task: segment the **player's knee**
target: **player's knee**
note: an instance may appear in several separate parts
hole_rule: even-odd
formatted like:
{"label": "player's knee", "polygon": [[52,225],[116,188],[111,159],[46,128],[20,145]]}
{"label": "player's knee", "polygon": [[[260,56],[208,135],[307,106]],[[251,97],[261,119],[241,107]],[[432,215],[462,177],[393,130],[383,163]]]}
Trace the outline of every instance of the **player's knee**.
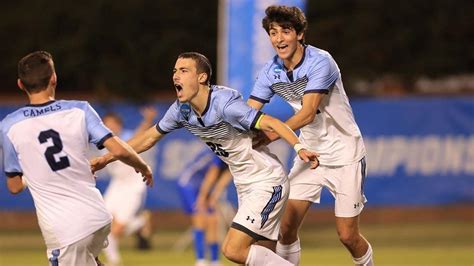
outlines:
{"label": "player's knee", "polygon": [[232,246],[227,244],[228,245],[223,245],[221,249],[223,255],[228,259],[236,263],[244,264],[246,260],[246,257],[243,256],[242,251]]}
{"label": "player's knee", "polygon": [[339,238],[342,244],[343,244],[347,247],[352,247],[357,243],[359,236],[358,234],[353,233],[349,231],[345,231],[347,232],[340,232],[339,234]]}
{"label": "player's knee", "polygon": [[280,228],[280,240],[284,243],[292,243],[298,239],[298,232],[297,228],[296,228],[289,223],[282,222]]}

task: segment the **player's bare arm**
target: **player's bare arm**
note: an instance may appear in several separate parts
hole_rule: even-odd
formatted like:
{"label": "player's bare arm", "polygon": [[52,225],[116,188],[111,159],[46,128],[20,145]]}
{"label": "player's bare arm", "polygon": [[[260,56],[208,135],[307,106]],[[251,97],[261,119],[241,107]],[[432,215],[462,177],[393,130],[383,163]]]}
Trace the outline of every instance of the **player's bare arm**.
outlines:
{"label": "player's bare arm", "polygon": [[317,157],[319,156],[316,152],[309,151],[302,146],[293,130],[291,130],[288,125],[287,125],[278,119],[272,117],[268,115],[263,115],[259,120],[258,125],[258,129],[268,131],[274,132],[280,137],[290,144],[295,150],[300,158],[301,159],[306,162],[311,162],[311,169],[315,169],[319,164]]}
{"label": "player's bare arm", "polygon": [[153,184],[153,180],[151,168],[149,166],[130,146],[119,138],[115,136],[108,139],[104,142],[104,146],[108,149],[111,155],[115,158],[132,167],[137,171],[141,173],[147,185],[152,186]]}
{"label": "player's bare arm", "polygon": [[[310,93],[303,96],[303,100],[302,109],[296,113],[285,122],[291,129],[295,131],[299,129],[312,122],[316,116],[319,105],[322,99],[326,95],[319,93]],[[274,132],[270,131],[262,131],[262,134],[260,134],[254,146],[257,147],[261,145],[266,145],[273,141],[277,140],[280,136]],[[247,102],[250,106],[259,110],[263,107],[264,104],[250,98]]]}
{"label": "player's bare arm", "polygon": [[207,208],[207,201],[209,197],[210,192],[215,184],[218,177],[219,177],[220,169],[218,166],[214,165],[208,169],[201,185],[199,191],[196,202],[196,209],[200,211],[205,211]]}
{"label": "player's bare arm", "polygon": [[303,96],[302,103],[302,109],[296,113],[285,122],[292,130],[297,130],[307,125],[312,122],[315,118],[319,106],[325,94],[321,93],[308,93]]}
{"label": "player's bare arm", "polygon": [[213,209],[217,207],[217,203],[223,192],[225,190],[232,179],[232,175],[229,169],[227,168],[221,172],[212,192],[209,197],[208,202],[209,207]]}
{"label": "player's bare arm", "polygon": [[257,110],[261,110],[263,108],[264,104],[265,103],[262,103],[256,100],[250,98],[247,100],[247,104],[253,108]]}
{"label": "player's bare arm", "polygon": [[22,176],[20,175],[15,175],[17,176],[9,177],[7,179],[7,186],[11,194],[17,194],[23,191],[25,188],[26,187],[24,181],[23,183]]}
{"label": "player's bare arm", "polygon": [[[158,141],[164,136],[155,129],[154,125],[141,134],[135,136],[126,143],[131,147],[138,153],[144,152],[152,147]],[[103,168],[108,164],[118,159],[110,152],[102,156],[95,158],[90,161],[92,173],[93,172],[97,171]]]}

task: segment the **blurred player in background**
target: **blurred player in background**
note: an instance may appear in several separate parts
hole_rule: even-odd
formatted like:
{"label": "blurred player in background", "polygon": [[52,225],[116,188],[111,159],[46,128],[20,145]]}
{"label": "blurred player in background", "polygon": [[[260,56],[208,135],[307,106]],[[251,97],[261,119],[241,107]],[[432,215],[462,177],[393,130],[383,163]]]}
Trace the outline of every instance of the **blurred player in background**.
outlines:
{"label": "blurred player in background", "polygon": [[[97,257],[103,247],[110,229],[112,217],[106,207],[100,192],[95,186],[95,182],[86,153],[91,142],[99,148],[105,147],[117,158],[141,172],[148,185],[152,185],[152,177],[151,168],[125,143],[107,129],[93,108],[86,101],[55,100],[57,78],[52,57],[48,52],[38,51],[27,55],[18,62],[18,86],[27,94],[30,103],[7,116],[2,123],[2,132],[4,160],[4,169],[7,176],[7,188],[14,194],[22,191],[27,183],[35,204],[39,225],[47,247],[47,257],[52,265],[99,265]],[[138,183],[143,178],[137,177]]]}
{"label": "blurred player in background", "polygon": [[[106,169],[111,177],[111,180],[104,195],[105,204],[113,217],[111,232],[108,238],[109,246],[104,250],[107,258],[108,265],[120,265],[121,259],[119,248],[119,239],[137,232],[138,242],[138,247],[142,249],[150,249],[151,227],[151,216],[150,212],[143,209],[146,197],[146,187],[143,182],[139,182],[137,175],[133,168],[128,167],[120,162],[113,162]],[[110,112],[103,116],[104,123],[114,134],[122,139],[127,140],[131,138],[134,134],[140,134],[153,125],[157,112],[153,107],[145,107],[140,111],[143,117],[142,121],[135,131],[123,128],[123,122],[119,114]]]}
{"label": "blurred player in background", "polygon": [[[289,191],[287,176],[279,160],[265,146],[257,150],[252,148],[252,130],[269,130],[274,131],[294,147],[298,155],[313,168],[318,167],[317,154],[302,148],[294,132],[281,121],[256,110],[247,105],[238,91],[221,86],[210,86],[211,68],[209,60],[199,53],[190,52],[179,55],[174,68],[173,80],[178,99],[170,107],[159,123],[146,132],[128,141],[136,151],[141,152],[151,148],[166,134],[176,129],[184,127],[207,144],[212,151],[229,166],[233,176],[239,200],[239,208],[231,226],[224,240],[222,248],[223,254],[230,260],[236,263],[250,265],[292,265],[273,252],[279,233],[280,221]],[[109,153],[92,160],[92,170],[98,170],[116,159]]]}
{"label": "blurred player in background", "polygon": [[[304,44],[304,40],[307,23],[304,13],[297,7],[271,6],[266,9],[266,17],[261,21],[268,35],[277,55],[266,64],[259,74],[247,104],[259,110],[276,94],[288,102],[296,113],[285,123],[294,130],[300,129],[299,141],[305,146],[319,153],[320,168],[313,170],[296,158],[289,175],[291,187],[289,199],[282,221],[281,238],[277,247],[277,253],[295,264],[299,264],[301,250],[298,233],[306,213],[313,202],[319,203],[322,188],[326,187],[335,197],[335,211],[337,232],[341,241],[350,252],[356,265],[373,265],[371,245],[359,232],[359,216],[366,201],[363,191],[363,185],[366,169],[365,157],[366,153],[362,137],[354,118],[350,104],[343,87],[340,71],[336,63],[328,52],[309,45]],[[266,133],[263,143],[267,143],[279,137],[273,132]]]}
{"label": "blurred player in background", "polygon": [[[178,186],[183,202],[183,208],[186,214],[191,216],[193,232],[192,230],[196,261],[195,266],[216,266],[221,265],[219,259],[219,237],[218,233],[219,227],[219,214],[217,208],[217,204],[223,192],[232,178],[229,170],[226,164],[210,150],[207,148],[199,152],[187,167],[178,180]],[[206,250],[209,250],[210,264],[207,263],[206,256]]]}

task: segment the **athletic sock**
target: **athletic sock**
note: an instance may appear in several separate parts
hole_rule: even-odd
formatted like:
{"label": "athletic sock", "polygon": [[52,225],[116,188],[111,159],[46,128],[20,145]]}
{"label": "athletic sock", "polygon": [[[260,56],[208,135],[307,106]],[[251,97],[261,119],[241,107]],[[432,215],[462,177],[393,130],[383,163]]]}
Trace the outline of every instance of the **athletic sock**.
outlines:
{"label": "athletic sock", "polygon": [[301,248],[300,241],[298,238],[296,241],[291,244],[287,245],[282,244],[279,242],[277,243],[276,252],[278,255],[287,260],[295,265],[299,265],[300,261],[301,253]]}
{"label": "athletic sock", "polygon": [[374,265],[373,260],[373,252],[370,243],[368,243],[368,248],[366,254],[359,258],[353,258],[353,261],[356,266],[372,266]]}
{"label": "athletic sock", "polygon": [[201,260],[205,258],[205,249],[206,245],[205,242],[204,231],[200,229],[193,229],[194,246],[196,258],[197,260]]}
{"label": "athletic sock", "polygon": [[210,258],[211,262],[214,262],[219,260],[219,255],[220,251],[219,248],[219,244],[216,242],[212,242],[214,243],[210,243],[209,246]]}
{"label": "athletic sock", "polygon": [[249,253],[247,257],[245,265],[248,266],[272,266],[276,265],[281,266],[292,266],[293,264],[279,256],[271,250],[262,246],[256,245],[251,245],[250,248]]}
{"label": "athletic sock", "polygon": [[125,228],[125,235],[128,236],[134,233],[140,229],[141,228],[142,228],[145,223],[145,220],[143,216],[137,216],[128,223],[127,224]]}
{"label": "athletic sock", "polygon": [[109,234],[108,239],[108,245],[104,250],[107,260],[107,264],[120,264],[118,263],[122,260],[121,259],[119,252],[118,242],[116,238],[111,234]]}

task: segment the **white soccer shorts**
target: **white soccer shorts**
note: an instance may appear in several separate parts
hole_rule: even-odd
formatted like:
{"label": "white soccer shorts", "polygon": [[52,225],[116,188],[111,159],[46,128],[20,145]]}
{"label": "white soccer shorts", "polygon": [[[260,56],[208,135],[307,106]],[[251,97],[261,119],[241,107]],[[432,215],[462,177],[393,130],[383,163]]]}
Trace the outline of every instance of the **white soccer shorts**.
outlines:
{"label": "white soccer shorts", "polygon": [[280,227],[280,223],[287,201],[289,193],[289,183],[287,178],[283,184],[265,184],[265,186],[252,184],[244,189],[240,188],[237,189],[239,203],[239,207],[236,215],[233,220],[231,227],[246,233],[257,240],[271,240],[276,241],[278,238]]}
{"label": "white soccer shorts", "polygon": [[64,265],[82,265],[86,266],[93,265],[97,265],[95,258],[96,258],[104,247],[106,247],[106,243],[107,237],[110,232],[111,225],[108,224],[90,235],[82,239],[67,246],[57,249],[47,249],[47,256],[51,266]]}
{"label": "white soccer shorts", "polygon": [[310,169],[308,164],[296,157],[293,166],[289,174],[290,186],[291,187],[289,199],[296,200],[304,200],[319,203],[322,189],[325,186],[335,198],[335,217],[355,217],[361,213],[367,200],[363,192],[363,187],[366,175],[366,163],[364,157],[358,162],[353,164],[342,166],[327,166],[321,165],[315,169]]}

